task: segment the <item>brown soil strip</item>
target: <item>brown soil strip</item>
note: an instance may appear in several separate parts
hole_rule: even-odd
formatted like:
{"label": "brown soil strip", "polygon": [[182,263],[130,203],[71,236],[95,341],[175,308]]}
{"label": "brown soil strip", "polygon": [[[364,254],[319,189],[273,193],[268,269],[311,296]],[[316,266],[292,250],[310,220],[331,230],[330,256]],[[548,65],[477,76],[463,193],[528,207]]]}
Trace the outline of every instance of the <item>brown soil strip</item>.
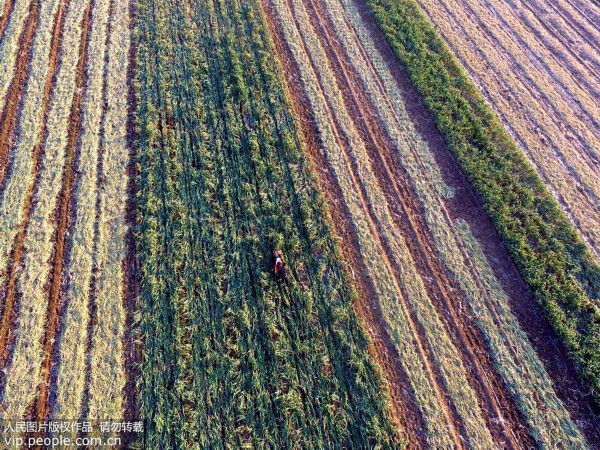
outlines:
{"label": "brown soil strip", "polygon": [[5,106],[0,116],[0,185],[3,185],[4,178],[9,169],[10,151],[13,137],[17,126],[22,104],[21,100],[26,84],[28,78],[30,62],[32,56],[33,38],[38,26],[40,9],[41,9],[41,0],[36,0],[31,3],[26,23],[24,29],[19,38],[18,46],[19,50],[16,62],[16,71],[9,87],[7,94]]}
{"label": "brown soil strip", "polygon": [[283,33],[267,0],[263,0],[263,9],[268,19],[267,25],[281,64],[284,68],[286,92],[298,122],[304,143],[312,164],[322,183],[322,189],[328,199],[333,227],[340,238],[345,259],[352,261],[353,273],[349,275],[354,279],[358,292],[357,308],[365,323],[373,344],[371,351],[385,374],[392,403],[393,419],[411,444],[411,448],[425,448],[423,419],[416,404],[414,396],[409,387],[408,374],[404,371],[398,354],[385,328],[379,305],[369,299],[376,298],[375,290],[366,272],[366,266],[360,255],[357,238],[349,219],[349,215],[339,186],[331,171],[323,168],[328,167],[328,162],[320,150],[322,146],[312,109],[303,89],[297,65],[286,42],[282,39]]}
{"label": "brown soil strip", "polygon": [[[126,327],[128,331],[125,335],[124,350],[124,357],[127,380],[125,387],[125,420],[139,420],[139,405],[137,401],[138,393],[136,386],[136,381],[140,375],[139,364],[141,360],[142,349],[140,344],[136,344],[136,336],[134,331],[137,327],[134,319],[137,308],[136,300],[139,295],[139,288],[140,284],[134,232],[137,222],[135,203],[136,194],[139,190],[136,184],[138,167],[135,163],[135,148],[134,144],[136,140],[134,114],[136,107],[136,100],[134,86],[130,82],[129,87],[129,106],[127,128],[127,141],[130,152],[130,163],[128,169],[129,182],[128,187],[128,196],[127,221],[129,228],[126,236],[127,256],[123,263],[126,321]],[[130,46],[128,73],[128,80],[134,80],[134,68],[136,57],[136,49],[133,41]],[[131,27],[135,23],[136,17],[135,0],[129,0],[130,20]]]}
{"label": "brown soil strip", "polygon": [[[501,31],[484,33],[491,47],[501,49],[499,53],[484,54],[484,50],[473,43],[469,33],[465,33],[462,19],[458,21],[456,14],[460,11],[478,21],[477,14],[464,3],[451,10],[441,2],[432,7],[443,13],[443,19],[429,15],[431,21],[439,29],[438,19],[444,24],[452,26],[453,31],[444,38],[464,67],[475,80],[500,117],[502,122],[526,153],[534,160],[536,167],[575,225],[587,240],[592,250],[596,253],[597,242],[594,224],[597,220],[588,212],[596,209],[593,200],[598,197],[590,185],[589,173],[598,165],[598,155],[590,136],[598,133],[598,120],[588,114],[587,138],[575,130],[577,123],[567,119],[567,115],[574,114],[586,104],[593,109],[593,101],[589,100],[584,105],[584,100],[568,95],[564,82],[551,84],[545,87],[531,77],[533,62],[525,63],[515,55],[506,52],[506,42],[498,42],[497,33],[514,32],[500,25]],[[467,51],[490,69],[484,73],[480,70],[474,70],[471,61],[456,49],[468,46]],[[547,62],[537,59],[534,73],[539,70],[542,77],[551,76]],[[505,76],[505,72],[497,70],[498,64],[506,66],[517,78]],[[566,111],[552,104],[552,99],[571,105]],[[570,73],[572,64],[562,61],[563,69]],[[480,20],[473,25],[489,29],[488,25]],[[495,16],[499,21],[504,19],[500,10]],[[501,91],[507,102],[500,101],[498,96]],[[541,120],[545,113],[551,115],[550,119]],[[422,0],[418,0],[422,9],[427,12]],[[509,1],[505,8],[509,11],[513,2]],[[581,181],[580,171],[587,174]],[[544,154],[548,156],[549,163],[545,162]],[[532,113],[523,113],[523,107]],[[525,29],[532,29],[524,22]],[[548,42],[539,44],[549,46]],[[529,56],[536,58],[530,51]],[[500,7],[501,2],[494,6]]]}
{"label": "brown soil strip", "polygon": [[592,448],[600,448],[600,429],[597,425],[599,411],[594,410],[592,399],[581,383],[564,347],[553,332],[537,304],[531,295],[496,231],[459,166],[445,144],[424,104],[370,14],[363,0],[355,0],[360,10],[362,18],[394,76],[403,94],[403,100],[419,134],[426,139],[447,184],[456,187],[455,196],[447,201],[449,212],[456,218],[461,218],[468,223],[473,234],[482,246],[484,253],[494,272],[511,301],[511,308],[538,355],[543,361],[552,381],[556,392],[585,436]]}
{"label": "brown soil strip", "polygon": [[[429,297],[433,300],[440,315],[445,318],[445,324],[455,346],[461,351],[463,360],[469,370],[469,382],[477,393],[481,403],[485,407],[484,416],[498,446],[518,448],[517,439],[512,430],[524,430],[518,411],[504,390],[502,381],[490,360],[476,355],[488,355],[485,341],[474,324],[456,310],[462,299],[458,285],[447,272],[436,254],[431,251],[435,246],[425,219],[425,214],[403,167],[393,156],[396,152],[382,126],[373,119],[377,114],[365,92],[360,79],[353,69],[343,63],[349,59],[342,48],[336,48],[335,32],[325,11],[318,12],[319,6],[310,0],[317,14],[315,18],[321,26],[331,62],[337,67],[338,82],[344,88],[346,104],[351,110],[356,125],[361,131],[369,149],[383,190],[388,197],[397,200],[390,203],[399,233],[404,234],[418,272],[433,281],[426,285]],[[519,442],[528,443],[529,439],[525,432]],[[502,416],[509,418],[505,423],[493,420]],[[367,61],[369,56],[363,52]]]}
{"label": "brown soil strip", "polygon": [[0,42],[2,42],[7,25],[15,4],[17,2],[14,0],[10,0],[6,2],[4,9],[0,18]]}
{"label": "brown soil strip", "polygon": [[[15,238],[15,245],[11,254],[7,277],[8,281],[6,288],[0,294],[1,303],[4,307],[0,332],[0,367],[4,366],[10,354],[10,350],[14,336],[10,336],[10,332],[16,320],[17,312],[17,302],[16,283],[23,256],[25,234],[33,206],[33,201],[38,181],[37,176],[33,184],[29,189],[30,193],[27,197],[24,212],[24,220]],[[41,106],[44,118],[40,135],[40,140],[33,150],[34,172],[38,174],[41,167],[43,152],[43,144],[47,131],[47,124],[45,119],[49,111],[52,89],[55,84],[58,64],[59,47],[63,28],[65,12],[71,0],[67,0],[61,3],[54,19],[48,74],[44,89],[44,94]]]}
{"label": "brown soil strip", "polygon": [[68,250],[66,243],[67,232],[71,221],[71,211],[78,146],[82,116],[82,101],[86,75],[86,58],[91,26],[91,15],[94,1],[91,0],[85,13],[82,29],[81,46],[77,70],[76,87],[71,113],[68,135],[69,136],[63,176],[63,184],[56,213],[57,230],[55,238],[55,246],[53,260],[53,266],[50,277],[49,292],[49,299],[46,330],[44,338],[44,358],[41,371],[42,380],[38,389],[39,395],[34,405],[33,416],[35,420],[42,421],[47,420],[50,409],[49,404],[50,385],[53,357],[58,347],[58,341],[55,337],[59,324],[59,313],[61,297],[63,270]]}

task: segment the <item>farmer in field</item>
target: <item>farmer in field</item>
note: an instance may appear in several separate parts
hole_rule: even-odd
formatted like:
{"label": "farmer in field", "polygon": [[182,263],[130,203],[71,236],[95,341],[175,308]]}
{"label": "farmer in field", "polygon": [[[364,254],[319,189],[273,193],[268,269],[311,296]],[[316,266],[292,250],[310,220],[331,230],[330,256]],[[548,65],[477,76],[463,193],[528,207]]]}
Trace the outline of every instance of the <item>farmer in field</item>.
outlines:
{"label": "farmer in field", "polygon": [[277,281],[281,281],[281,280],[285,281],[286,275],[286,268],[285,264],[282,259],[283,255],[281,250],[277,250],[273,253],[274,259],[274,269],[275,277]]}

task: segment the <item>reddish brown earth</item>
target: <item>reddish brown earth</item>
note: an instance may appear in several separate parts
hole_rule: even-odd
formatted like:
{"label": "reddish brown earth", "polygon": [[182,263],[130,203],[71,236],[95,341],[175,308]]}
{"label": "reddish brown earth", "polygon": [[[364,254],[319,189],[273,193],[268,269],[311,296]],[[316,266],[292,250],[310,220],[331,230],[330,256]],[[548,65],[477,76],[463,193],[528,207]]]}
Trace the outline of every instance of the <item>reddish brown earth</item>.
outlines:
{"label": "reddish brown earth", "polygon": [[50,409],[48,405],[52,364],[52,356],[55,352],[59,340],[55,338],[59,323],[59,314],[62,290],[63,269],[68,249],[66,245],[67,230],[71,221],[71,207],[73,203],[75,170],[75,165],[77,157],[78,140],[80,133],[82,117],[82,103],[86,73],[86,57],[91,27],[91,21],[92,9],[94,2],[89,3],[85,14],[82,29],[81,45],[77,70],[75,94],[72,107],[68,133],[68,143],[61,191],[55,219],[57,223],[53,264],[50,277],[48,310],[46,327],[44,339],[44,358],[42,368],[42,380],[38,389],[39,395],[33,410],[33,417],[39,421],[47,420]]}
{"label": "reddish brown earth", "polygon": [[597,256],[600,256],[600,15],[600,5],[593,1],[551,0],[463,0],[456,2],[445,0],[418,0],[423,10],[496,112],[506,128],[531,161]]}
{"label": "reddish brown earth", "polygon": [[[31,52],[33,44],[33,37],[38,26],[41,1],[33,1],[30,6],[24,29],[19,39],[18,46],[19,50],[16,62],[16,71],[9,87],[6,99],[6,104],[0,116],[0,186],[9,167],[10,151],[12,140],[14,135],[21,107],[21,99],[26,85],[29,63],[31,59]],[[2,24],[0,21],[0,30]]]}
{"label": "reddish brown earth", "polygon": [[[404,234],[418,271],[433,280],[428,289],[454,343],[461,352],[469,373],[468,380],[486,411],[486,421],[497,445],[504,448],[527,448],[535,446],[513,401],[504,389],[504,383],[494,367],[484,340],[470,316],[458,311],[461,300],[460,290],[437,256],[430,249],[435,248],[424,217],[424,213],[405,172],[397,159],[389,137],[372,112],[372,106],[358,75],[350,65],[345,63],[348,59],[336,37],[327,12],[319,2],[304,0],[315,24],[319,24],[320,37],[343,93],[345,102],[377,168],[376,172],[396,217],[398,232]],[[362,15],[403,92],[411,116],[416,119],[419,132],[426,137],[447,182],[458,189],[449,206],[453,215],[466,220],[482,245],[496,275],[511,298],[515,311],[531,338],[534,346],[546,364],[561,398],[590,441],[599,443],[592,413],[586,407],[590,404],[581,391],[570,392],[570,386],[580,386],[572,366],[567,360],[565,350],[554,350],[557,341],[540,314],[530,314],[538,309],[471,189],[446,147],[415,91],[360,1]],[[284,68],[289,96],[303,132],[307,150],[315,166],[329,203],[334,228],[340,238],[345,256],[350,263],[359,294],[358,308],[373,342],[373,352],[386,376],[396,422],[400,423],[412,447],[424,447],[422,425],[408,381],[409,374],[404,373],[397,353],[387,333],[371,282],[366,274],[356,235],[340,189],[322,152],[318,129],[295,62],[269,3],[265,0],[264,6],[278,55]],[[565,370],[560,370],[556,363],[557,357],[568,371],[569,387],[564,382]],[[456,413],[449,411],[456,428],[461,426]],[[506,423],[499,423],[493,419],[499,416],[501,411]],[[543,350],[539,347],[549,343]]]}
{"label": "reddish brown earth", "polygon": [[14,7],[15,1],[16,0],[8,0],[6,3],[1,15],[0,16],[0,41],[3,38],[6,27],[8,23],[8,20]]}
{"label": "reddish brown earth", "polygon": [[[8,281],[7,286],[0,289],[0,305],[4,305],[0,311],[2,315],[2,322],[0,326],[0,366],[4,365],[9,356],[12,339],[10,332],[16,319],[17,306],[16,283],[18,272],[23,256],[23,245],[25,232],[32,208],[34,186],[29,186],[31,194],[26,198],[25,213],[25,219],[21,225],[15,239],[15,245],[12,252],[8,272]],[[69,0],[60,4],[53,28],[48,74],[44,89],[44,96],[41,107],[46,118],[50,104],[51,93],[55,80],[58,58],[60,38],[63,26],[65,13]],[[43,154],[42,144],[46,131],[45,120],[41,135],[41,137],[33,152],[34,166],[38,174]],[[28,59],[24,66],[19,65],[18,72],[27,70]],[[7,139],[5,152],[9,154],[9,139]],[[20,56],[30,52],[22,52]],[[6,115],[10,114],[7,107]],[[28,46],[31,50],[31,41]],[[13,128],[10,133],[15,133]],[[7,170],[3,170],[3,175]],[[2,191],[4,187],[2,183]]]}

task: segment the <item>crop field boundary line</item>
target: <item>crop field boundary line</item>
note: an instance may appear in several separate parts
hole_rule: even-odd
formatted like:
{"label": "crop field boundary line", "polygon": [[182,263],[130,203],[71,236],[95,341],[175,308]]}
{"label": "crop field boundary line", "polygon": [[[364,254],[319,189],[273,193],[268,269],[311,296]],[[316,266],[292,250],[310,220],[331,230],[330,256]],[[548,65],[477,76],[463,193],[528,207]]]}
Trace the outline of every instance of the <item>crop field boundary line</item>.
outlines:
{"label": "crop field boundary line", "polygon": [[[490,312],[494,318],[497,330],[503,330],[507,324],[513,324],[515,320],[514,316],[503,317],[505,305],[501,307],[499,313],[491,300],[493,294],[490,294],[490,288],[489,284],[484,284],[480,278],[473,274],[469,275],[470,283],[461,282],[461,290],[463,288],[468,297],[472,297],[473,301],[478,301],[479,297],[484,300],[488,307]],[[464,245],[462,235],[458,229],[452,225],[449,213],[446,208],[444,202],[439,202],[442,214],[437,214],[442,216],[447,222],[449,228],[456,241],[456,246],[460,251],[464,260],[468,267],[479,267],[480,261],[475,261],[473,255],[470,255]],[[451,270],[459,280],[463,280],[462,274],[466,271],[461,269],[464,264],[456,266],[451,257],[449,262],[447,255],[452,255],[452,248],[447,245],[435,244],[438,246],[442,256]],[[521,331],[517,330],[517,339],[511,339],[508,332],[504,333],[507,342],[512,346],[517,343],[524,342],[523,347],[529,350],[525,351],[531,355],[531,349],[527,342],[527,338]],[[432,222],[428,219],[434,233],[434,238],[439,242],[445,241],[443,237],[437,236],[441,231],[436,231],[438,227],[436,222]],[[437,186],[431,185],[434,195],[428,194],[423,197],[426,204],[431,202],[431,198],[436,199],[440,198],[435,194]],[[512,349],[513,353],[515,357],[514,361],[518,364],[521,359],[519,355],[523,350],[520,345],[518,349]],[[416,160],[423,162],[421,152],[417,148],[409,145],[413,150]],[[418,180],[417,186],[417,190],[423,189],[418,184],[423,182],[419,174],[419,170],[412,176]],[[543,369],[540,373],[541,378],[539,378],[540,386],[546,385],[540,380],[545,380],[548,376]],[[421,166],[421,170],[428,173],[438,167],[434,164],[429,167],[425,167]],[[534,355],[531,359],[532,367],[540,367],[540,362]],[[501,287],[496,286],[493,290],[503,298],[506,297]],[[547,392],[546,396],[554,397],[552,386],[544,386]],[[343,2],[345,7],[357,13],[352,2]],[[490,338],[489,331],[483,328],[482,331],[489,343],[494,341]],[[394,114],[402,110],[402,106],[398,105],[390,111]],[[379,98],[372,98],[375,104],[380,105],[384,103]],[[495,354],[496,350],[493,344],[489,349]],[[396,119],[403,124],[408,123],[406,119],[402,120]],[[469,288],[469,284],[476,286],[475,291]],[[361,21],[359,20],[357,25],[357,29],[361,29]],[[394,91],[395,83],[387,87]],[[531,409],[528,408],[529,413],[525,417],[531,417]],[[526,375],[523,381],[527,381],[530,375]],[[523,396],[516,393],[515,397],[519,398]],[[545,425],[541,424],[540,431],[544,429]],[[565,421],[566,429],[568,429],[568,421]],[[546,432],[541,432],[541,435],[547,436]],[[359,16],[351,15],[358,20]],[[556,399],[549,402],[553,405]],[[381,62],[384,69],[386,63]],[[399,99],[401,93],[396,93]],[[437,178],[442,177],[438,172]],[[481,263],[486,260],[480,258]],[[390,80],[381,78],[381,81]],[[389,130],[393,136],[393,130]],[[409,163],[408,168],[413,167]],[[507,373],[503,372],[505,378]],[[494,279],[493,274],[490,278]],[[501,363],[500,367],[505,365]],[[476,311],[477,307],[472,310]],[[534,426],[535,430],[538,427]]]}
{"label": "crop field boundary line", "polygon": [[[599,398],[600,377],[594,374],[594,361],[600,357],[600,351],[594,341],[600,339],[597,329],[600,315],[600,307],[594,294],[600,284],[600,269],[574,229],[531,167],[499,124],[492,112],[482,99],[414,1],[403,0],[386,11],[383,5],[390,6],[387,0],[366,0],[368,5],[396,55],[407,70],[414,84],[424,96],[424,101],[436,119],[436,123],[491,217],[516,264],[538,300],[543,306],[550,321],[569,349],[583,376],[594,390],[594,397]],[[492,193],[492,186],[505,170],[497,165],[499,158],[516,168],[507,184],[516,194],[517,208],[523,208],[520,202],[531,203],[531,196],[535,192],[536,203],[533,209],[528,208],[527,215],[539,216],[541,230],[550,235],[543,243],[529,221],[519,228],[513,224],[524,220],[514,214],[520,210],[511,207],[506,197]],[[448,121],[448,110],[458,114],[472,128],[460,128],[460,122]],[[581,334],[568,325],[567,314],[573,316],[580,324]],[[416,68],[418,64],[437,68],[435,72],[428,73]],[[577,299],[574,307],[564,299],[567,294]],[[409,29],[420,29],[420,34],[410,37],[406,34]],[[436,94],[442,86],[448,86],[445,97]],[[484,171],[480,169],[484,164],[495,164]],[[497,153],[492,157],[488,151],[493,147]],[[526,238],[533,239],[535,246],[525,242]],[[560,267],[567,271],[561,275],[556,272]],[[451,103],[450,97],[459,99],[459,103]],[[566,259],[572,259],[572,266],[566,265]],[[475,151],[484,153],[475,157]],[[496,137],[493,143],[489,141],[492,136]],[[435,60],[433,54],[442,55]],[[539,269],[532,270],[535,263]]]}

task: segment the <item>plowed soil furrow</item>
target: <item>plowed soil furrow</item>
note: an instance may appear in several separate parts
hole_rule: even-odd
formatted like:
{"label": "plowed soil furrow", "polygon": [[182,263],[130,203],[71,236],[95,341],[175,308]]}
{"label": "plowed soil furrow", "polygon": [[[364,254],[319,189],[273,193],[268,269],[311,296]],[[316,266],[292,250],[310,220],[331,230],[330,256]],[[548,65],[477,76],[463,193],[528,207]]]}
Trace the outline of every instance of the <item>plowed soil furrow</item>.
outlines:
{"label": "plowed soil furrow", "polygon": [[57,225],[56,229],[54,254],[52,258],[53,265],[50,276],[49,297],[46,329],[44,337],[44,355],[41,374],[42,380],[38,389],[38,396],[34,405],[33,416],[35,420],[42,421],[47,420],[49,411],[50,380],[52,375],[52,357],[56,352],[59,341],[55,338],[60,319],[59,315],[60,303],[62,292],[63,269],[67,252],[66,243],[67,234],[71,218],[71,211],[75,172],[75,164],[77,157],[77,145],[80,133],[80,126],[82,119],[82,102],[86,76],[86,63],[87,57],[96,57],[96,55],[88,55],[87,51],[91,26],[92,9],[95,2],[91,0],[84,14],[79,59],[77,67],[75,96],[74,96],[69,124],[68,139],[62,182],[62,186],[56,216]]}
{"label": "plowed soil furrow", "polygon": [[9,169],[10,151],[21,108],[21,100],[25,87],[28,76],[32,54],[33,39],[39,20],[39,14],[41,6],[41,1],[37,0],[31,3],[29,13],[24,30],[19,39],[18,45],[19,51],[16,61],[16,71],[7,92],[6,101],[5,105],[0,116],[0,185],[3,185],[3,181],[6,174]]}
{"label": "plowed soil furrow", "polygon": [[[474,78],[508,129],[531,159],[571,219],[585,237],[593,251],[598,254],[600,224],[597,207],[600,189],[595,174],[599,171],[600,131],[598,120],[599,102],[590,96],[597,87],[598,72],[582,66],[578,58],[577,43],[571,43],[565,36],[578,40],[577,27],[570,29],[568,22],[552,16],[552,9],[560,6],[545,6],[546,2],[527,3],[519,15],[515,12],[520,2],[512,1],[478,4],[466,1],[450,6],[443,0],[420,0],[422,8],[444,37],[469,74]],[[579,86],[581,76],[587,76],[588,89],[582,92]],[[591,21],[584,35],[599,34]],[[483,32],[487,35],[488,43],[479,40]],[[555,57],[541,59],[541,55],[549,54]],[[552,26],[553,30],[544,28],[544,24]],[[580,76],[576,82],[573,78],[578,72]],[[560,32],[561,25],[568,33]],[[574,11],[565,5],[564,10]],[[534,79],[532,73],[541,75]]]}
{"label": "plowed soil furrow", "polygon": [[[316,1],[308,0],[317,15],[314,23],[319,23],[324,39],[328,41],[331,60],[336,62],[338,81],[347,93],[346,102],[350,107],[352,118],[364,118],[356,126],[363,129],[364,139],[371,142],[371,158],[376,164],[383,190],[390,199],[394,199],[391,205],[398,233],[405,236],[420,275],[432,281],[427,286],[429,297],[434,299],[439,313],[446,318],[446,326],[457,348],[461,349],[463,359],[472,372],[469,381],[478,393],[480,399],[491,414],[486,416],[488,428],[494,432],[497,445],[518,448],[520,442],[527,445],[531,443],[514,404],[504,390],[502,381],[489,358],[478,356],[487,354],[487,348],[478,330],[454,309],[460,302],[460,289],[448,275],[441,262],[433,251],[436,247],[425,219],[423,210],[405,171],[393,156],[395,151],[388,136],[376,120],[377,114],[366,95],[365,88],[351,66],[344,61],[352,61],[341,48],[336,48],[335,31]],[[513,430],[521,433],[518,442]],[[364,58],[368,61],[368,55],[363,51]],[[355,39],[356,44],[360,46],[360,39]],[[494,420],[506,417],[510,420]]]}
{"label": "plowed soil furrow", "polygon": [[[28,187],[29,194],[27,195],[24,210],[25,219],[19,228],[16,237],[8,268],[6,287],[2,287],[0,309],[2,320],[0,331],[0,367],[4,367],[10,352],[10,331],[16,319],[17,312],[16,303],[16,285],[18,270],[22,262],[24,237],[32,208],[33,200],[34,185]],[[54,19],[50,56],[48,64],[49,68],[45,82],[43,97],[40,107],[43,112],[43,118],[47,116],[50,105],[51,94],[56,74],[60,40],[64,22],[65,11],[69,3],[69,0],[61,3]],[[43,151],[43,139],[46,134],[46,123],[44,119],[40,135],[40,142],[36,145],[32,154],[33,164],[35,173],[39,172]]]}
{"label": "plowed soil furrow", "polygon": [[[562,69],[562,73],[557,75],[548,62],[537,55],[543,47],[532,48],[535,37],[526,41],[521,35],[512,31],[513,27],[502,15],[510,16],[510,12],[497,12],[498,6],[488,3],[489,12],[483,8],[477,12],[466,0],[465,5],[466,16],[458,16],[446,2],[445,9],[456,25],[472,43],[473,48],[477,48],[479,42],[469,30],[474,27],[482,32],[494,51],[507,61],[511,71],[518,72],[520,76],[517,82],[530,97],[538,99],[546,105],[545,114],[552,113],[555,122],[546,121],[544,125],[547,130],[556,127],[556,121],[562,120],[566,129],[578,143],[582,156],[591,155],[593,164],[597,159],[594,147],[600,132],[578,124],[593,124],[597,102],[587,91],[594,91],[594,85],[590,84],[586,90],[579,87],[577,82],[571,78],[571,70],[559,59],[554,60]],[[572,156],[566,152],[562,151],[563,143],[556,141],[554,134],[548,132],[545,137],[553,146],[557,154],[566,166],[573,166]],[[495,32],[486,26],[491,17],[497,18],[499,32]],[[483,58],[491,68],[492,63],[485,51],[480,51]],[[544,116],[533,115],[532,119],[543,122]],[[566,114],[574,114],[577,120],[568,120]],[[572,98],[579,98],[586,103],[572,102]],[[503,74],[505,79],[510,74]],[[579,175],[573,171],[574,176]],[[465,17],[469,18],[467,23]]]}
{"label": "plowed soil furrow", "polygon": [[1,13],[0,18],[0,43],[2,42],[4,35],[5,30],[13,8],[16,0],[2,0],[2,3],[0,3],[0,9]]}
{"label": "plowed soil furrow", "polygon": [[[444,390],[444,382],[439,378],[439,374],[433,367],[437,364],[427,360],[432,357],[431,351],[426,343],[429,339],[422,339],[427,335],[418,323],[420,323],[413,315],[412,319],[413,323],[413,329],[416,336],[421,336],[421,354],[423,355],[425,364],[428,368],[432,382],[436,383],[438,393]],[[447,423],[455,422],[457,429],[464,430],[461,424],[461,420],[458,416],[453,403],[447,404],[447,413],[453,413],[447,417]],[[387,258],[386,254],[394,253],[388,246],[385,240],[381,240],[384,234],[378,229],[381,225],[372,224],[375,236],[379,235],[380,244],[384,250],[383,257]],[[349,161],[353,161],[353,170],[355,173],[355,185],[361,186],[362,182],[357,180],[356,167],[357,162],[351,155],[347,153],[347,157]],[[363,193],[363,208],[367,214],[374,215],[370,212],[372,205],[365,198]],[[392,269],[395,277],[400,276],[397,271],[396,261],[388,260],[387,266]],[[411,316],[415,313],[409,305],[405,303],[404,306]],[[402,287],[397,292],[404,292],[400,297],[406,299],[406,293]],[[397,287],[402,286],[401,277],[396,279]],[[346,142],[340,146],[345,149],[349,148],[349,142]],[[336,121],[335,117],[330,117],[331,121]],[[371,222],[376,220],[372,217]]]}

